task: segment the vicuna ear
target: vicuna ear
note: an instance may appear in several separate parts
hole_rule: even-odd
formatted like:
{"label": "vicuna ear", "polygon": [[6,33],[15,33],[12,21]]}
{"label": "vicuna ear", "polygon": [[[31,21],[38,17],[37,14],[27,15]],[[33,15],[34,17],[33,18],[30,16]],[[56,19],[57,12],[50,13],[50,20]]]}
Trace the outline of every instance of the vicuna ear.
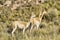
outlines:
{"label": "vicuna ear", "polygon": [[36,15],[32,12],[31,18],[36,17]]}
{"label": "vicuna ear", "polygon": [[43,16],[42,15],[42,12],[40,10],[39,17]]}

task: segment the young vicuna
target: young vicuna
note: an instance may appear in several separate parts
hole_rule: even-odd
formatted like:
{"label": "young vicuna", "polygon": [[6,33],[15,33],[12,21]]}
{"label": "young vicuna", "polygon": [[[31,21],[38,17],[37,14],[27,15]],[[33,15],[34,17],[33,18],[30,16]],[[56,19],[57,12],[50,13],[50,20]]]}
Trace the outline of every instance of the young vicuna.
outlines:
{"label": "young vicuna", "polygon": [[34,16],[35,18],[35,15],[32,15],[29,22],[19,21],[14,21],[12,22],[13,28],[12,35],[14,33],[17,28],[17,27],[21,29],[23,29],[23,35],[25,31],[28,27],[30,27],[31,20]]}
{"label": "young vicuna", "polygon": [[43,15],[47,12],[45,10],[42,14],[41,11],[38,17],[35,17],[30,20],[32,20],[31,24],[32,23],[31,31],[34,25],[35,26],[36,24],[37,30],[42,20]]}

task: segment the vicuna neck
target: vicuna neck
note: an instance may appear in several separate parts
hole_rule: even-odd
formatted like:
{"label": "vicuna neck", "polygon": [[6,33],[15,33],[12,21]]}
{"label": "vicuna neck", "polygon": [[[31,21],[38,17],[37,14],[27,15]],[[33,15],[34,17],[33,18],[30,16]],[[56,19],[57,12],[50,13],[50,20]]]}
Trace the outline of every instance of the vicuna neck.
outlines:
{"label": "vicuna neck", "polygon": [[39,19],[42,20],[42,18],[45,13],[43,11],[42,15],[40,12],[39,17]]}

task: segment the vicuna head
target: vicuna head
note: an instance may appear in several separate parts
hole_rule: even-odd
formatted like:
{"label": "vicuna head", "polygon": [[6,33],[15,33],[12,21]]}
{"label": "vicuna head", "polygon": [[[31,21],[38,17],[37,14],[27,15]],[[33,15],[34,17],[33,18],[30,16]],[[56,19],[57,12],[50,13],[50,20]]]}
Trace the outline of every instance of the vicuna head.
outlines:
{"label": "vicuna head", "polygon": [[45,11],[41,12],[40,11],[39,18],[42,18],[44,14],[48,13],[44,10]]}

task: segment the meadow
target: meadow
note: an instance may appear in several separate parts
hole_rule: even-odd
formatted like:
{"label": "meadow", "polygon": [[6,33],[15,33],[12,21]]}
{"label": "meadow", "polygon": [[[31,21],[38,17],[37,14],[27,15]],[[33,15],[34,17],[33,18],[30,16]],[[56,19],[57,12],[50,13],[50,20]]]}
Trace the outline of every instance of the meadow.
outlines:
{"label": "meadow", "polygon": [[[38,4],[35,4],[35,0],[32,0],[32,2],[26,2],[26,3],[22,2],[22,4],[20,6],[16,6],[16,8],[12,10],[11,10],[11,8],[14,8],[15,6],[13,7],[14,4],[15,4],[15,0],[11,0],[12,2],[10,5],[9,4],[4,5],[4,4],[7,0],[0,0],[0,40],[60,40],[60,0],[46,0],[44,2],[41,2],[41,1],[37,0],[39,3]],[[12,32],[12,23],[11,23],[12,21],[21,20],[21,21],[25,21],[28,22],[31,16],[32,12],[34,12],[35,15],[36,15],[36,18],[39,14],[40,11],[42,11],[43,12],[44,9],[47,13],[43,16],[41,23],[40,23],[39,29],[37,31],[35,27],[33,29],[31,33],[29,32],[29,29],[27,30],[26,31],[24,35],[22,34],[22,31],[19,28],[15,31],[14,35],[12,36],[11,32]],[[19,5],[20,2],[19,1],[17,1],[17,5]],[[2,6],[3,4],[4,6]],[[27,1],[27,0],[26,1]],[[9,5],[9,6],[8,5]]]}

